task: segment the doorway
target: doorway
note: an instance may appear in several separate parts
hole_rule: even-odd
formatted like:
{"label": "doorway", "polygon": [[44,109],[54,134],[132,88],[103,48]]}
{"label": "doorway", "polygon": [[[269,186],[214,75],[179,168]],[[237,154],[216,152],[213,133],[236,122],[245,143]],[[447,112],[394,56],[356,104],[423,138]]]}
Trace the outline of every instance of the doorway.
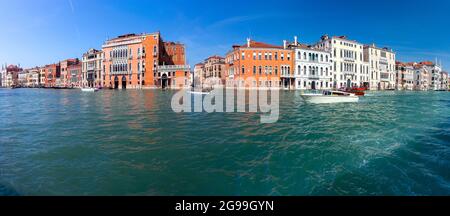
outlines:
{"label": "doorway", "polygon": [[166,74],[163,74],[162,78],[161,79],[161,83],[162,89],[164,89],[168,87],[168,79]]}
{"label": "doorway", "polygon": [[127,83],[126,77],[124,75],[122,78],[122,89],[126,89]]}
{"label": "doorway", "polygon": [[118,89],[119,85],[119,80],[117,76],[115,76],[114,83],[114,89]]}

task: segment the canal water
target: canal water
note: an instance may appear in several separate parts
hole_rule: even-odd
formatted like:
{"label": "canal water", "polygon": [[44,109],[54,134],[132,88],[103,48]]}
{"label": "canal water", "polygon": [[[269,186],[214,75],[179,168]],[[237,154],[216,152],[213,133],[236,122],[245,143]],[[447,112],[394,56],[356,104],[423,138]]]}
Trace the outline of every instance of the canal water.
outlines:
{"label": "canal water", "polygon": [[450,195],[450,92],[371,92],[357,104],[309,105],[303,102],[298,92],[280,92],[280,120],[273,124],[259,124],[260,113],[174,113],[171,108],[171,98],[177,92],[156,90],[140,91],[117,91],[107,90],[94,93],[83,93],[78,90],[0,89],[0,194],[5,195]]}

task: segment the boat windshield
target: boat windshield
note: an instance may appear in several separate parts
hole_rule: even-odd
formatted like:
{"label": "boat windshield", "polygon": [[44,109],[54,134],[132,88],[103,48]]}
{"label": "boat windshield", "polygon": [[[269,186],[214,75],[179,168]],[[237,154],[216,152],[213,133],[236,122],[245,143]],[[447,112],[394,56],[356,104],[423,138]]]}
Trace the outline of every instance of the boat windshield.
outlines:
{"label": "boat windshield", "polygon": [[333,94],[329,91],[325,91],[324,90],[323,95],[328,95],[328,96]]}

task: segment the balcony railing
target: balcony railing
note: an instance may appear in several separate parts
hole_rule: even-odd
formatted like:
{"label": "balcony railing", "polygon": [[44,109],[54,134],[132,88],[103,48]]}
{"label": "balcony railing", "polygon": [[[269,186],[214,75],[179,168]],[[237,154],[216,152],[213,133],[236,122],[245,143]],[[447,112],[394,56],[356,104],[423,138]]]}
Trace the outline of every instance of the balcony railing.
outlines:
{"label": "balcony railing", "polygon": [[383,81],[389,81],[389,73],[381,73],[380,75],[380,79]]}

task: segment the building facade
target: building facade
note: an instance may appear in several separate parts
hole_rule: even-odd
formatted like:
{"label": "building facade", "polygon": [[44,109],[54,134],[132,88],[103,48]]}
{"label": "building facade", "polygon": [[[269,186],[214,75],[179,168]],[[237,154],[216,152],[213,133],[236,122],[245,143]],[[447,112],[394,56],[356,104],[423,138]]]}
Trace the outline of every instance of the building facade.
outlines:
{"label": "building facade", "polygon": [[362,44],[353,40],[349,40],[346,36],[336,36],[330,37],[327,35],[323,35],[321,39],[315,46],[315,48],[324,50],[331,53],[333,80],[333,88],[368,87],[369,85],[369,73],[367,63],[365,63],[363,58],[364,48]]}
{"label": "building facade", "polygon": [[2,71],[2,87],[8,87],[6,88],[17,86],[19,85],[19,74],[21,74],[23,73],[23,69],[16,65],[8,65],[10,66],[5,66]]}
{"label": "building facade", "polygon": [[150,34],[131,34],[125,35],[106,41],[102,47],[104,54],[103,64],[105,69],[105,87],[117,89],[135,88],[150,88],[154,87],[169,88],[184,87],[188,82],[190,75],[190,67],[186,64],[185,49],[183,44],[168,42],[163,42],[159,32]]}
{"label": "building facade", "polygon": [[68,70],[69,70],[70,65],[71,66],[80,64],[80,60],[77,58],[72,58],[74,59],[69,59],[62,61],[59,63],[60,71],[60,76],[56,78],[56,82],[55,85],[59,87],[69,87],[73,85],[71,81],[71,75]]}
{"label": "building facade", "polygon": [[75,62],[77,63],[71,64],[67,67],[67,80],[68,86],[66,87],[77,88],[81,88],[82,86],[82,63],[79,61]]}
{"label": "building facade", "polygon": [[207,88],[218,85],[224,85],[226,80],[225,71],[225,58],[215,55],[205,59],[203,63],[196,64],[194,70],[194,75],[198,81],[202,84],[202,87]]}
{"label": "building facade", "polygon": [[36,68],[27,69],[26,71],[27,76],[26,77],[26,82],[25,86],[28,87],[38,87],[40,84],[40,71],[39,67],[34,67]]}
{"label": "building facade", "polygon": [[413,90],[414,88],[414,77],[415,73],[413,64],[409,63],[396,62],[396,89],[399,90]]}
{"label": "building facade", "polygon": [[415,65],[414,68],[415,72],[414,83],[414,90],[421,91],[425,91],[429,90],[429,84],[430,76],[428,70],[421,65]]}
{"label": "building facade", "polygon": [[378,48],[373,44],[364,46],[364,61],[369,64],[369,78],[370,82],[369,87],[372,90],[377,90],[394,89],[396,86],[396,55],[393,51],[386,48]]}
{"label": "building facade", "polygon": [[[290,44],[289,48],[294,50],[294,71],[294,85],[295,89],[307,90],[326,89],[333,89],[333,79],[331,53],[314,47],[298,43],[298,39],[296,36],[294,39],[294,43]],[[283,77],[283,73],[281,76]]]}
{"label": "building facade", "polygon": [[442,67],[436,63],[430,62],[422,62],[423,65],[429,73],[430,75],[430,79],[429,81],[431,90],[443,90],[444,88],[442,85]]}
{"label": "building facade", "polygon": [[293,74],[293,65],[294,51],[287,48],[287,42],[284,42],[284,46],[272,45],[247,39],[247,44],[243,45],[234,45],[232,50],[226,54],[225,60],[226,80],[227,87],[248,88],[256,88],[261,87],[276,88],[294,86],[294,80],[281,80],[281,74]]}
{"label": "building facade", "polygon": [[54,64],[46,65],[44,69],[45,73],[44,86],[47,87],[56,87],[57,85],[57,80],[60,76],[60,67],[59,62],[58,64]]}
{"label": "building facade", "polygon": [[89,49],[88,52],[84,53],[82,59],[82,80],[81,85],[84,87],[98,87],[96,88],[103,87],[105,84],[105,76],[103,62],[103,52],[99,50],[93,49]]}
{"label": "building facade", "polygon": [[441,90],[449,90],[449,82],[448,84],[449,77],[448,73],[444,71],[442,71],[441,74]]}
{"label": "building facade", "polygon": [[6,73],[6,67],[8,66],[2,65],[2,68],[0,72],[0,88],[5,87]]}
{"label": "building facade", "polygon": [[203,88],[202,84],[206,78],[206,74],[204,72],[204,65],[203,63],[199,63],[194,66],[193,76],[195,77],[193,79],[194,87],[199,87]]}

